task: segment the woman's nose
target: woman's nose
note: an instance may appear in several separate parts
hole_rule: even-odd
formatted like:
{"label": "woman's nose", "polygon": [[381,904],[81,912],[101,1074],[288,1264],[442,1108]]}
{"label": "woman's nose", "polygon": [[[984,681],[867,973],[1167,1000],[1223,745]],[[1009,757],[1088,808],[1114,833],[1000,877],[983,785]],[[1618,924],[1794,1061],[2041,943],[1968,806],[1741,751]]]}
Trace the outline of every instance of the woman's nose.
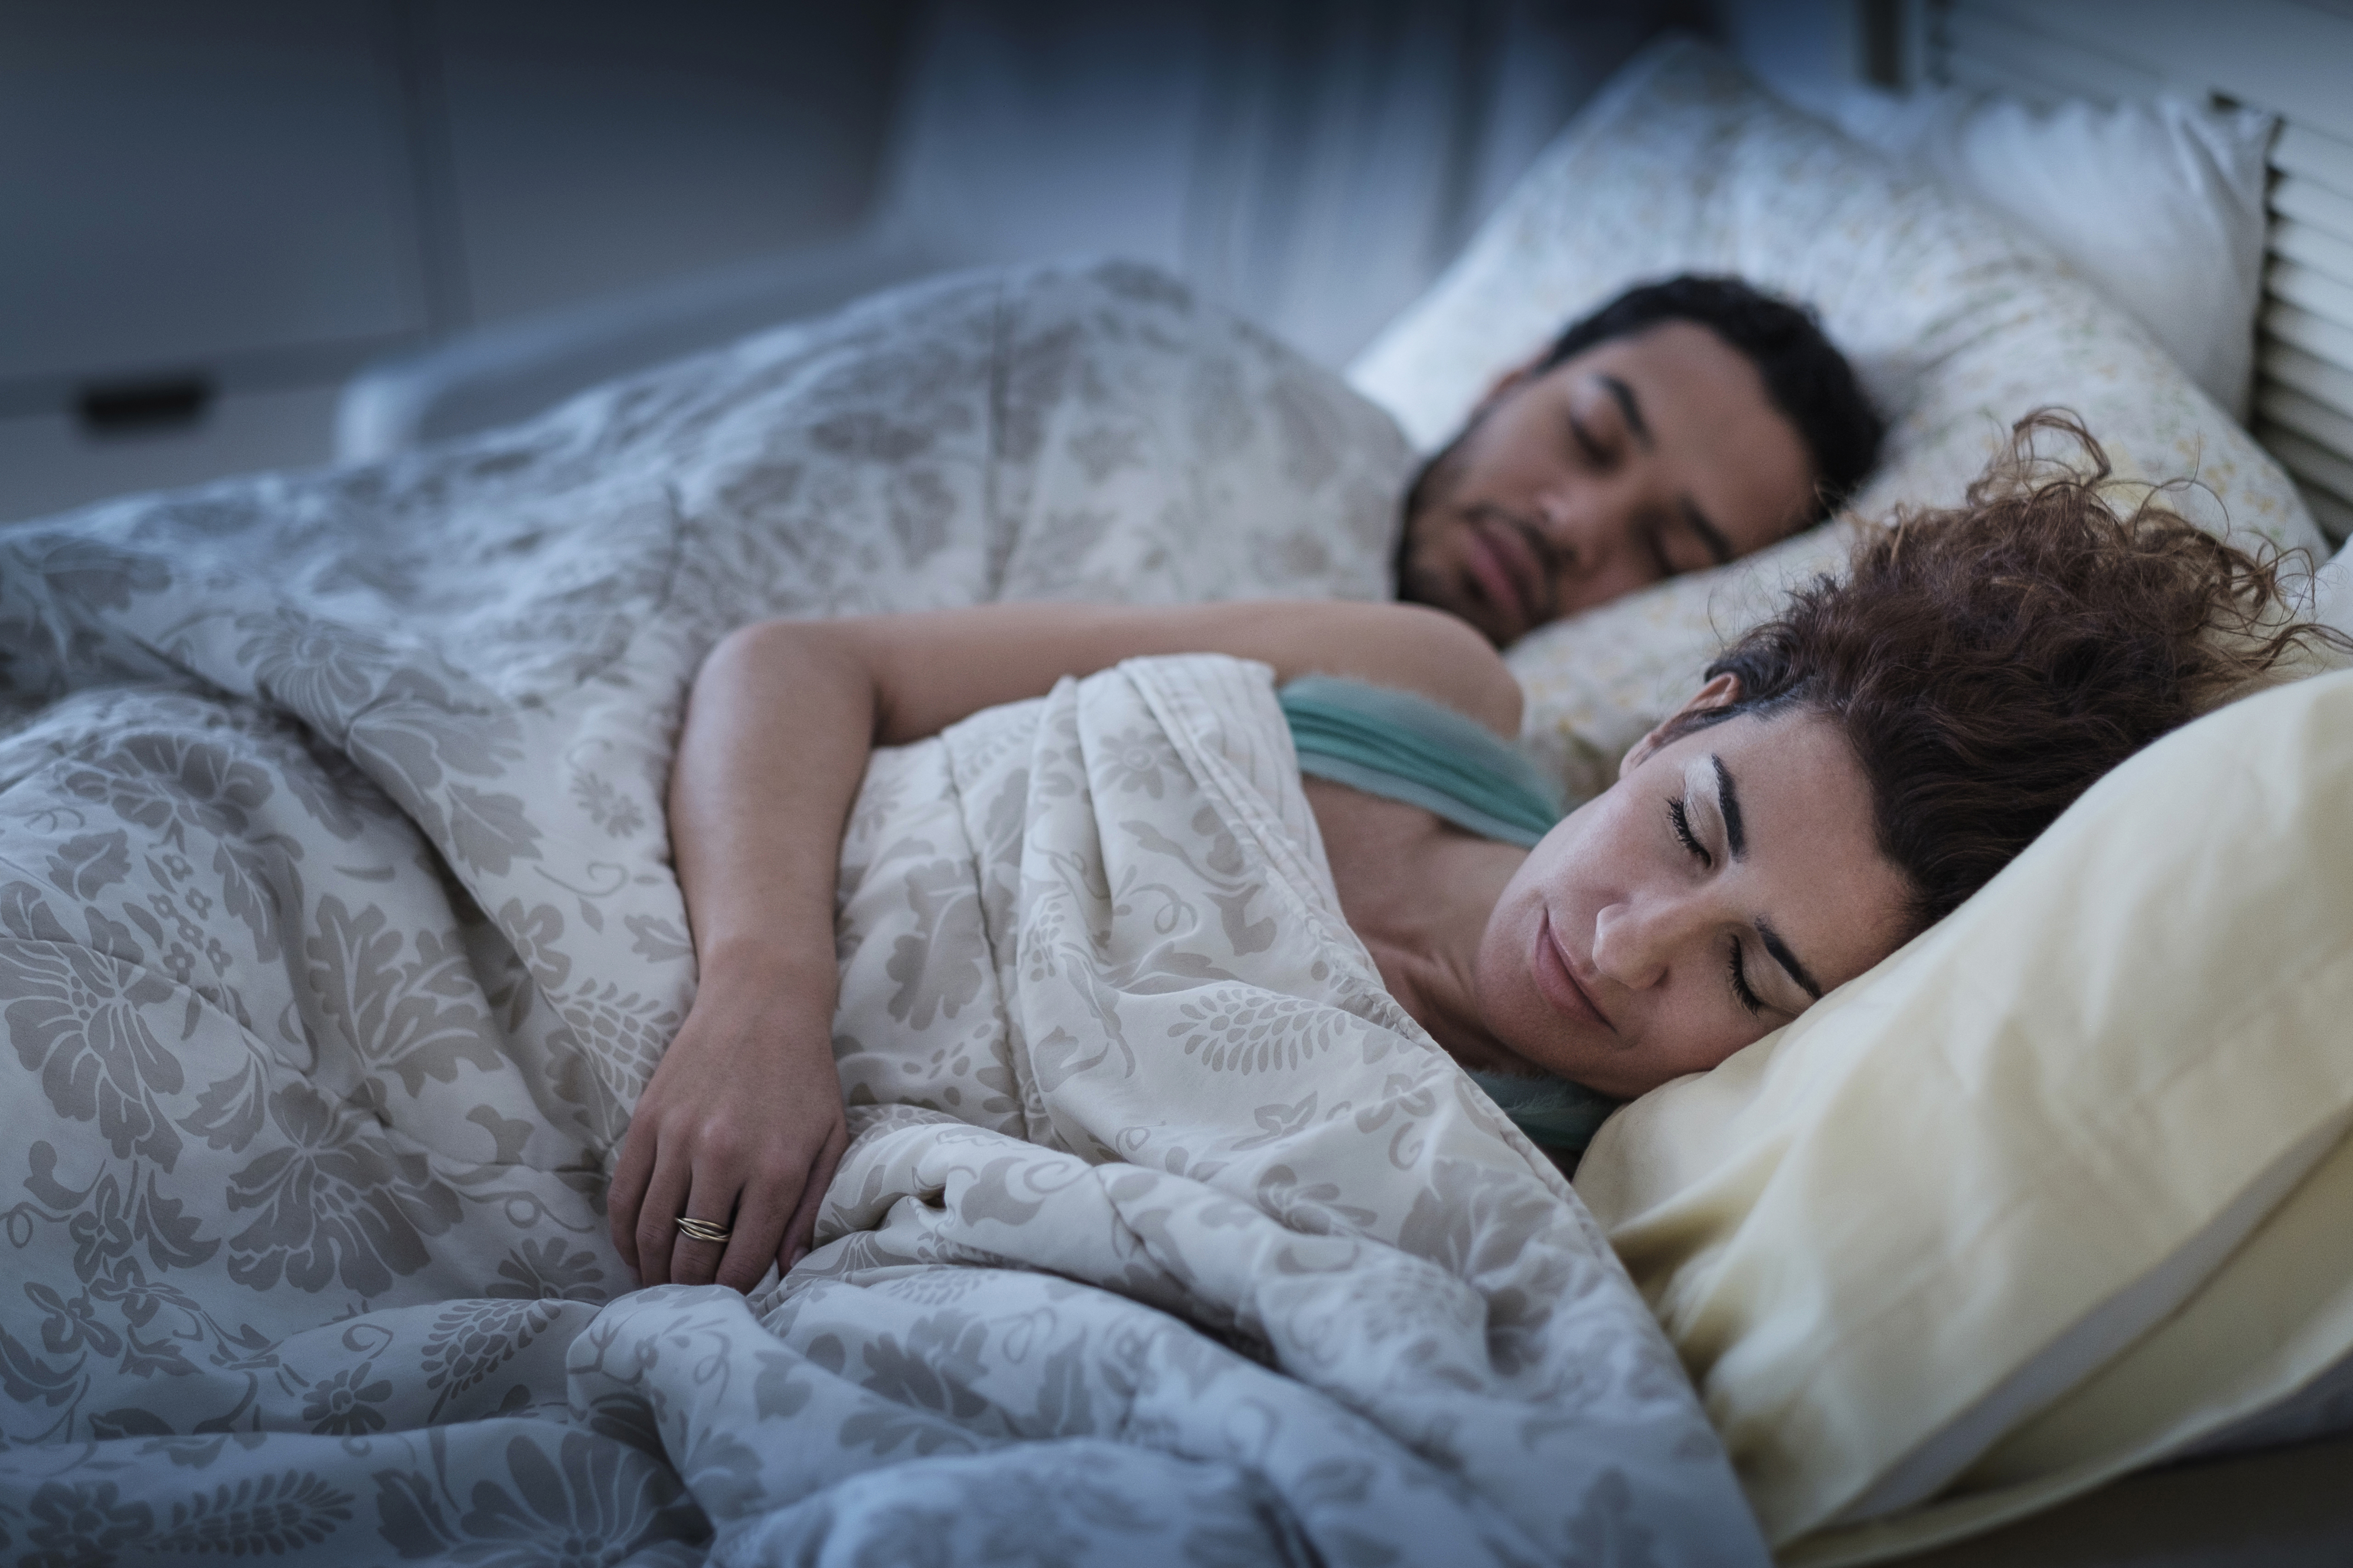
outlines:
{"label": "woman's nose", "polygon": [[1692,940],[1692,933],[1701,922],[1698,910],[1686,900],[1630,899],[1605,907],[1597,917],[1593,954],[1594,966],[1607,978],[1631,990],[1643,990],[1658,984],[1671,970],[1674,954]]}

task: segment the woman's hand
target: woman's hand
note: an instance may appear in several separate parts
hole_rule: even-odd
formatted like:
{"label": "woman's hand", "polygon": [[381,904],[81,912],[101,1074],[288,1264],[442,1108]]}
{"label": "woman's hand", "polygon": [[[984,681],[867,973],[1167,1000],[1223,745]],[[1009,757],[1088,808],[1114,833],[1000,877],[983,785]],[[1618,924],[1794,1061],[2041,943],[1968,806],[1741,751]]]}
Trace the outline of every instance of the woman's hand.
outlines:
{"label": "woman's hand", "polygon": [[[748,1292],[773,1262],[784,1269],[809,1247],[818,1206],[849,1141],[829,1037],[835,980],[828,950],[823,975],[754,977],[706,961],[702,990],[637,1105],[610,1186],[607,1215],[615,1245],[643,1285],[712,1283]],[[681,1215],[729,1229],[725,1243],[699,1240],[678,1230]]]}

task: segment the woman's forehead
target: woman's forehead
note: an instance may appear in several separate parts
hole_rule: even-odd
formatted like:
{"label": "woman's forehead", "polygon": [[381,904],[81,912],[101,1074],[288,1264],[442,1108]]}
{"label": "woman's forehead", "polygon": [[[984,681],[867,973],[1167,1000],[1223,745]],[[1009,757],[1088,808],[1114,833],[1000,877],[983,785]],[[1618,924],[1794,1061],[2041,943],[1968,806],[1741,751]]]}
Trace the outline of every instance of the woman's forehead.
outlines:
{"label": "woman's forehead", "polygon": [[1813,832],[1852,833],[1875,849],[1876,840],[1870,786],[1858,757],[1837,723],[1817,710],[1794,705],[1762,713],[1746,712],[1686,733],[1661,749],[1652,760],[1675,774],[1703,781],[1714,795],[1728,785],[1738,798],[1745,823],[1791,828],[1802,824]]}

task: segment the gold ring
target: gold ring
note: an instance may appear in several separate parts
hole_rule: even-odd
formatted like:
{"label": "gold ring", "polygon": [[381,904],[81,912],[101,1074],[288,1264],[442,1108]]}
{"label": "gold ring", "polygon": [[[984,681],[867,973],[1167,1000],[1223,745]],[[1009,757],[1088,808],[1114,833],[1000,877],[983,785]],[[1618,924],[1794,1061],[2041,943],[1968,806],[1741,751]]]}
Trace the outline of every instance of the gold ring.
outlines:
{"label": "gold ring", "polygon": [[729,1227],[719,1224],[681,1215],[676,1222],[678,1230],[691,1238],[711,1243],[726,1243],[732,1233]]}

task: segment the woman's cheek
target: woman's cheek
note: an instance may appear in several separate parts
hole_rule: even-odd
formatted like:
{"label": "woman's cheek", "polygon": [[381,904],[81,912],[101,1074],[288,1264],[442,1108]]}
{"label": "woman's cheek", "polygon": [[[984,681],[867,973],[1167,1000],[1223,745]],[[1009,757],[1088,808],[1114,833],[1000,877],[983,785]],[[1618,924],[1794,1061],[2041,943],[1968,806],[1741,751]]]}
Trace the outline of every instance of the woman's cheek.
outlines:
{"label": "woman's cheek", "polygon": [[1763,1027],[1749,1028],[1746,1020],[1726,1019],[1720,1010],[1709,1008],[1704,995],[1680,996],[1661,1020],[1663,1026],[1654,1037],[1657,1049],[1647,1054],[1646,1065],[1654,1076],[1651,1087],[1694,1073],[1708,1071],[1765,1033]]}

